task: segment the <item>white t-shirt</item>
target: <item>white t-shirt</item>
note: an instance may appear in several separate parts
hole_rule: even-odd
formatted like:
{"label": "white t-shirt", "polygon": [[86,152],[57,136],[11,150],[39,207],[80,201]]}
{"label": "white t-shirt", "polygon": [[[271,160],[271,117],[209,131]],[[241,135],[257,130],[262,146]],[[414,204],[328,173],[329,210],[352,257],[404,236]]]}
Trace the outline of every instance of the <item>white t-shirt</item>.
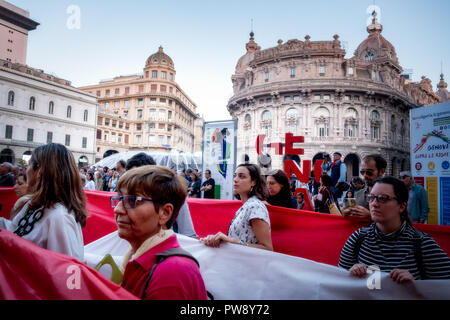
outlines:
{"label": "white t-shirt", "polygon": [[270,230],[270,220],[267,208],[266,207],[263,202],[259,200],[255,195],[245,202],[241,208],[237,211],[234,218],[229,227],[228,236],[241,240],[248,243],[254,244],[258,243],[256,236],[254,233],[250,223],[251,220],[256,218],[264,221],[269,224],[269,232]]}
{"label": "white t-shirt", "polygon": [[95,186],[95,182],[92,180],[88,180],[90,181],[87,181],[84,187],[85,190],[89,190],[94,191],[96,190]]}
{"label": "white t-shirt", "polygon": [[[84,259],[84,249],[83,236],[80,224],[76,222],[74,214],[68,212],[66,207],[59,203],[50,208],[44,210],[42,218],[35,223],[31,231],[27,234],[23,235],[23,238],[28,240],[40,247],[48,250],[72,256],[83,263]],[[0,228],[13,232],[17,230],[20,220],[27,214],[29,203],[27,203],[17,215],[11,221],[0,217]]]}

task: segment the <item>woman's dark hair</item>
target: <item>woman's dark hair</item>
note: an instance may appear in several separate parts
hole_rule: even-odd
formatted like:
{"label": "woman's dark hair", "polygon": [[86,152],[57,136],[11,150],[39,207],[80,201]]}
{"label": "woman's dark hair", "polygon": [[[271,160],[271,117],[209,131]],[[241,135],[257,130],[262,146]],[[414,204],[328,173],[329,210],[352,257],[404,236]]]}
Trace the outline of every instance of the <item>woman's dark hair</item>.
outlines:
{"label": "woman's dark hair", "polygon": [[[255,186],[252,189],[249,193],[249,198],[253,196],[256,196],[259,200],[263,201],[267,199],[269,194],[268,191],[265,180],[264,179],[261,175],[259,167],[257,165],[248,163],[243,163],[245,164],[241,164],[236,168],[242,167],[246,167],[249,172],[251,180],[256,182]],[[235,197],[240,200],[240,198],[239,194],[235,194]]]}
{"label": "woman's dark hair", "polygon": [[17,181],[19,177],[23,177],[23,179],[26,183],[27,181],[27,175],[24,173],[20,173],[16,176],[15,180]]}
{"label": "woman's dark hair", "polygon": [[66,147],[60,144],[51,143],[36,148],[33,152],[30,160],[33,171],[39,170],[39,177],[36,182],[32,196],[30,206],[30,210],[35,210],[41,207],[49,208],[58,203],[63,204],[69,212],[71,211],[75,214],[75,219],[84,228],[88,214],[86,208],[86,199],[78,169],[72,153],[68,151]]}
{"label": "woman's dark hair", "polygon": [[94,180],[94,174],[91,172],[87,172],[86,175],[86,179],[89,181]]}
{"label": "woman's dark hair", "polygon": [[322,182],[324,186],[329,187],[331,187],[333,183],[332,180],[332,179],[329,175],[325,174],[322,174],[321,177]]}
{"label": "woman's dark hair", "polygon": [[152,156],[151,156],[144,152],[140,152],[129,159],[124,167],[127,171],[134,167],[139,167],[147,165],[156,165],[156,163]]}
{"label": "woman's dark hair", "polygon": [[285,207],[292,208],[292,200],[291,196],[290,185],[288,177],[284,171],[277,169],[278,170],[273,170],[269,172],[267,176],[272,176],[278,184],[283,185],[278,194],[274,195],[269,195],[267,202],[272,205]]}
{"label": "woman's dark hair", "polygon": [[400,204],[405,203],[406,205],[405,210],[400,214],[400,218],[402,222],[407,221],[410,225],[411,223],[407,209],[407,205],[409,196],[409,192],[407,188],[404,183],[400,180],[394,177],[390,176],[384,176],[380,178],[379,178],[374,182],[374,186],[378,183],[387,184],[392,185],[394,192],[395,197],[397,198],[396,201]]}

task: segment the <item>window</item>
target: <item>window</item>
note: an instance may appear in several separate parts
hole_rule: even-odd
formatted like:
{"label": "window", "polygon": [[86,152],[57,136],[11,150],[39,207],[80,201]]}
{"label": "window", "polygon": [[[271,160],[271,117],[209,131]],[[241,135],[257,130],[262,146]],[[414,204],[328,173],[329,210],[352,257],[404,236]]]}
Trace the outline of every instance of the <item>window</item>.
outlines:
{"label": "window", "polygon": [[351,66],[348,70],[348,74],[349,76],[353,76],[354,74],[354,70]]}
{"label": "window", "polygon": [[127,94],[127,96],[130,92],[130,88],[129,87],[125,87],[125,94]]}
{"label": "window", "polygon": [[295,95],[294,98],[294,102],[299,102],[300,100],[300,96],[299,95]]}
{"label": "window", "polygon": [[295,67],[291,67],[290,70],[290,76],[291,78],[295,78]]}
{"label": "window", "polygon": [[377,79],[376,75],[376,71],[374,70],[372,70],[372,80],[376,80]]}
{"label": "window", "polygon": [[29,110],[35,110],[35,98],[33,97],[31,97],[29,103]]}
{"label": "window", "polygon": [[116,128],[115,127],[117,126],[117,122],[118,121],[114,120],[112,122],[112,127]]}
{"label": "window", "polygon": [[114,132],[112,133],[111,134],[111,142],[115,143],[116,141],[116,133]]}
{"label": "window", "polygon": [[115,91],[115,95],[119,95],[120,93],[120,88],[116,88]]}
{"label": "window", "polygon": [[165,105],[166,103],[166,99],[164,98],[160,98],[160,103]]}
{"label": "window", "polygon": [[66,114],[67,118],[71,118],[71,115],[72,109],[70,105],[67,107],[67,111]]}
{"label": "window", "polygon": [[149,78],[149,71],[145,71],[145,78]]}
{"label": "window", "polygon": [[141,131],[142,129],[142,123],[137,123],[136,125],[136,129],[137,131]]}
{"label": "window", "polygon": [[54,102],[52,101],[49,102],[49,107],[48,112],[49,114],[53,114],[54,112]]}
{"label": "window", "polygon": [[162,92],[166,92],[167,90],[167,89],[166,85],[161,85],[160,88],[161,93]]}
{"label": "window", "polygon": [[138,106],[143,106],[144,105],[144,101],[143,98],[139,98],[138,101]]}
{"label": "window", "polygon": [[170,120],[172,117],[172,111],[169,110],[168,113],[168,119]]}
{"label": "window", "polygon": [[110,96],[110,91],[108,88],[105,93],[106,96]]}
{"label": "window", "polygon": [[155,129],[155,124],[156,123],[153,122],[149,123],[149,129]]}
{"label": "window", "polygon": [[319,75],[321,76],[325,76],[325,66],[320,66],[319,69]]}
{"label": "window", "polygon": [[159,110],[159,119],[161,120],[165,120],[166,118],[166,111],[164,109],[160,109],[162,110]]}
{"label": "window", "polygon": [[161,73],[161,78],[163,79],[167,79],[167,72],[163,71]]}
{"label": "window", "polygon": [[158,137],[158,144],[161,144],[161,146],[164,142],[164,136],[160,135]]}
{"label": "window", "polygon": [[137,116],[138,118],[142,118],[143,114],[143,112],[140,108],[138,111],[137,109]]}
{"label": "window", "polygon": [[33,141],[34,133],[34,129],[28,129],[27,132],[27,140],[28,142],[32,142]]}
{"label": "window", "polygon": [[121,143],[122,143],[122,134],[118,134],[118,141],[116,142]]}
{"label": "window", "polygon": [[366,62],[370,62],[373,61],[374,57],[374,56],[373,52],[369,51],[370,52],[367,52],[365,56],[365,60]]}
{"label": "window", "polygon": [[129,105],[129,100],[124,100],[124,107],[128,107]]}
{"label": "window", "polygon": [[172,93],[173,93],[173,87],[169,87],[169,92]]}
{"label": "window", "polygon": [[109,102],[106,102],[105,104],[105,108],[108,109],[109,107]]}
{"label": "window", "polygon": [[267,70],[265,73],[265,82],[268,82],[269,80],[269,73]]}
{"label": "window", "polygon": [[314,100],[318,101],[319,100],[321,99],[321,96],[316,94],[315,96],[314,94]]}
{"label": "window", "polygon": [[169,80],[172,81],[173,81],[173,75],[171,72],[169,75]]}
{"label": "window", "polygon": [[126,119],[128,116],[128,110],[124,110],[123,113],[123,115]]}
{"label": "window", "polygon": [[87,148],[87,137],[83,137],[82,140],[82,148]]}
{"label": "window", "polygon": [[151,92],[156,92],[157,90],[157,85],[155,84],[151,84]]}
{"label": "window", "polygon": [[167,144],[170,145],[171,143],[171,136],[167,136]]}
{"label": "window", "polygon": [[292,108],[288,109],[286,113],[286,117],[287,119],[292,118],[297,118],[298,116],[298,110],[295,108]]}
{"label": "window", "polygon": [[110,123],[110,119],[106,118],[105,119],[105,126],[109,126]]}
{"label": "window", "polygon": [[136,135],[136,144],[139,144],[139,146],[142,142],[142,136],[140,135]]}
{"label": "window", "polygon": [[125,144],[128,144],[129,142],[129,135],[125,135]]}
{"label": "window", "polygon": [[285,96],[284,99],[285,102],[291,102],[291,97],[289,96]]}
{"label": "window", "polygon": [[155,103],[156,105],[156,98],[151,98],[150,100],[150,104],[154,105]]}
{"label": "window", "polygon": [[157,78],[158,76],[158,72],[154,70],[153,72],[152,70],[152,78]]}
{"label": "window", "polygon": [[67,135],[66,133],[65,138],[65,146],[70,146],[70,135]]}
{"label": "window", "polygon": [[52,143],[53,139],[53,132],[47,132],[47,144]]}
{"label": "window", "polygon": [[168,100],[168,105],[171,106],[172,106],[173,101],[172,100]]}
{"label": "window", "polygon": [[155,136],[153,135],[149,135],[149,144],[151,145],[155,144]]}
{"label": "window", "polygon": [[262,120],[264,121],[268,121],[272,119],[272,116],[270,111],[268,110],[267,110],[263,112],[262,115]]}
{"label": "window", "polygon": [[12,139],[13,128],[14,127],[10,125],[6,125],[5,136],[6,139]]}
{"label": "window", "polygon": [[84,110],[84,113],[83,118],[84,122],[87,122],[88,120],[88,110]]}
{"label": "window", "polygon": [[9,106],[13,106],[14,104],[15,93],[13,91],[9,91],[8,96],[8,104]]}
{"label": "window", "polygon": [[101,130],[97,130],[97,134],[96,139],[101,140],[102,135],[102,131]]}
{"label": "window", "polygon": [[102,91],[98,90],[97,89],[96,94],[98,97],[101,96],[101,92]]}

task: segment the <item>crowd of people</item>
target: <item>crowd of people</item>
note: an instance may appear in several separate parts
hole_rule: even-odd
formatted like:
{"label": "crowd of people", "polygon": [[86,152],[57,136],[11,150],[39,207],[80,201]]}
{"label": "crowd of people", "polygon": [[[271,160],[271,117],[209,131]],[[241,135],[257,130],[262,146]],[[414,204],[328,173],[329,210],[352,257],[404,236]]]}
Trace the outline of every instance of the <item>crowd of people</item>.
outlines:
{"label": "crowd of people", "polygon": [[[139,153],[126,161],[120,160],[114,168],[103,167],[78,169],[72,154],[63,145],[51,143],[35,149],[27,167],[14,171],[14,166],[4,162],[0,167],[0,180],[3,186],[14,186],[19,199],[12,210],[10,219],[0,218],[0,228],[9,230],[43,248],[72,256],[81,261],[85,260],[82,231],[88,217],[85,190],[114,191],[111,200],[119,235],[130,244],[130,249],[124,258],[122,286],[137,296],[146,299],[207,299],[207,293],[199,267],[194,258],[182,252],[175,233],[197,238],[186,197],[215,198],[215,182],[209,170],[205,170],[203,185],[200,171],[188,169],[178,172],[156,164],[153,158],[145,153]],[[319,185],[313,178],[308,185],[316,212],[329,213],[331,205],[336,204],[343,215],[350,215],[372,220],[370,227],[357,230],[349,237],[341,252],[339,267],[349,270],[350,274],[357,277],[367,276],[367,266],[377,265],[398,283],[421,279],[450,279],[450,258],[429,235],[422,234],[413,227],[412,222],[426,223],[429,209],[425,190],[414,182],[410,172],[401,172],[399,179],[385,175],[387,163],[380,155],[368,155],[363,159],[359,177],[355,177],[348,184],[345,165],[341,160],[342,154],[335,152],[332,161],[324,161]],[[303,210],[306,194],[294,192],[297,186],[282,170],[272,170],[264,177],[257,165],[246,163],[237,166],[233,178],[233,194],[242,204],[229,224],[228,233],[218,232],[199,239],[206,246],[218,248],[223,242],[273,251],[270,216],[266,205],[270,205]],[[159,264],[158,257],[174,250],[179,253]]]}

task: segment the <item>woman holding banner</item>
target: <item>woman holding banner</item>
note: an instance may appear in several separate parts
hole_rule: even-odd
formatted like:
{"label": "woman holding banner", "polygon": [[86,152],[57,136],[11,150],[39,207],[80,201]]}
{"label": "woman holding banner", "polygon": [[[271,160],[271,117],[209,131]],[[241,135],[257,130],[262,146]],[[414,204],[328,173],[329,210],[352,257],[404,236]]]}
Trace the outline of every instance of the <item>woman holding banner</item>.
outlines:
{"label": "woman holding banner", "polygon": [[229,227],[228,236],[221,232],[200,239],[205,245],[213,247],[219,247],[221,242],[227,242],[257,248],[273,251],[272,241],[270,231],[270,221],[268,211],[263,202],[268,197],[268,192],[266,184],[263,177],[261,176],[259,168],[253,164],[240,164],[237,168],[234,174],[233,186],[235,195],[243,204],[236,213]]}
{"label": "woman holding banner", "polygon": [[377,179],[368,197],[371,217],[373,222],[370,227],[357,230],[352,234],[343,247],[340,258],[339,266],[349,270],[351,275],[358,277],[366,277],[368,266],[377,266],[381,271],[388,272],[393,281],[400,283],[422,279],[450,279],[450,260],[446,254],[432,238],[428,235],[421,233],[412,226],[407,211],[408,191],[403,182],[393,177],[384,177]]}
{"label": "woman holding banner", "polygon": [[290,186],[289,179],[285,172],[279,169],[278,170],[274,170],[268,173],[266,180],[269,193],[269,196],[266,202],[271,205],[276,206],[297,209],[297,201],[292,195],[290,190]]}
{"label": "woman holding banner", "polygon": [[30,199],[11,221],[0,217],[0,228],[6,229],[32,242],[42,248],[72,256],[80,261],[84,261],[84,248],[83,237],[81,228],[85,226],[87,215],[85,194],[83,190],[80,175],[75,161],[71,152],[70,153],[64,145],[52,143],[35,148],[33,152],[27,172],[27,181],[32,191]]}
{"label": "woman holding banner", "polygon": [[[171,229],[186,198],[186,191],[185,184],[175,172],[165,167],[152,165],[148,165],[127,171],[119,180],[117,187],[118,195],[111,197],[111,204],[114,210],[119,236],[130,244],[130,249],[123,259],[124,266],[123,287],[138,297],[148,300],[206,300],[207,295],[203,279],[197,264],[186,251],[181,251],[176,235]],[[178,253],[173,256],[168,254],[175,251]],[[170,257],[160,261],[160,257]]]}

